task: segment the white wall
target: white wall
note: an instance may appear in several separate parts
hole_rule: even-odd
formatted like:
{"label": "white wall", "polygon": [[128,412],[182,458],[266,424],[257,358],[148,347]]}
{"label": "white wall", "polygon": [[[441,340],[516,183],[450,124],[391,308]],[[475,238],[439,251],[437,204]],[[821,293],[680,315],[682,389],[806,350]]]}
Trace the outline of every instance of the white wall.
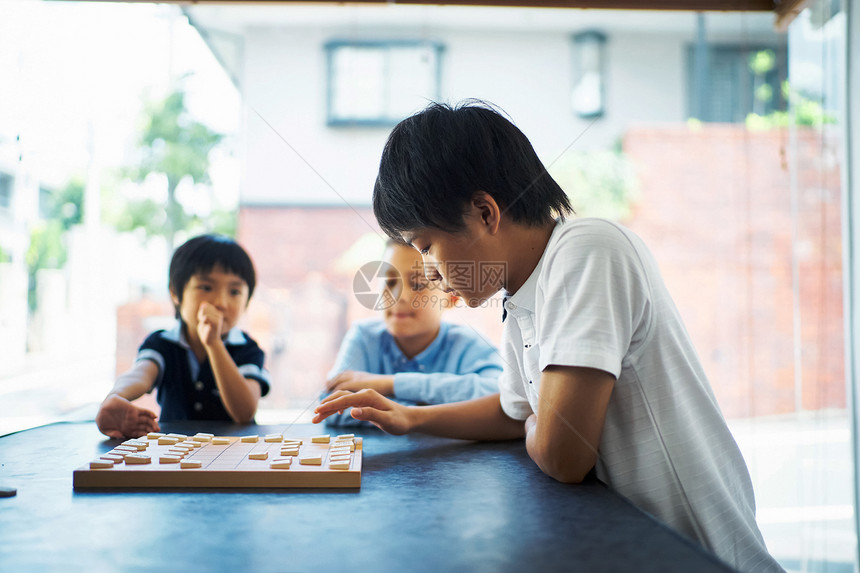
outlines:
{"label": "white wall", "polygon": [[[471,97],[483,98],[502,107],[528,136],[546,164],[553,162],[565,149],[578,150],[605,149],[614,145],[632,123],[684,122],[686,104],[684,51],[695,36],[694,17],[690,14],[665,29],[643,28],[641,32],[629,18],[624,26],[613,25],[614,19],[604,19],[601,29],[607,36],[606,114],[595,122],[575,117],[569,106],[572,81],[572,34],[582,29],[576,20],[565,23],[511,24],[495,27],[428,17],[427,23],[382,21],[304,20],[300,26],[281,23],[244,29],[244,70],[240,81],[245,102],[245,170],[241,195],[244,204],[314,203],[368,205],[380,153],[390,128],[326,127],[326,42],[333,40],[384,39],[432,40],[443,44],[440,100],[452,102]],[[711,39],[728,39],[730,30],[716,26],[708,33]]]}

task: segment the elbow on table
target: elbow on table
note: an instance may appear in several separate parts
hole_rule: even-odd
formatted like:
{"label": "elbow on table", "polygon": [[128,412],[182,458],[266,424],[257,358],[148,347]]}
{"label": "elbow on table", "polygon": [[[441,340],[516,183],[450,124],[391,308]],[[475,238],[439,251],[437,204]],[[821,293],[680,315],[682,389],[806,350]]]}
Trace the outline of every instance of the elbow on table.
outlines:
{"label": "elbow on table", "polygon": [[544,464],[541,468],[548,476],[562,483],[568,483],[577,484],[583,482],[595,464],[581,462],[577,463],[571,460],[566,460],[562,459],[548,462]]}

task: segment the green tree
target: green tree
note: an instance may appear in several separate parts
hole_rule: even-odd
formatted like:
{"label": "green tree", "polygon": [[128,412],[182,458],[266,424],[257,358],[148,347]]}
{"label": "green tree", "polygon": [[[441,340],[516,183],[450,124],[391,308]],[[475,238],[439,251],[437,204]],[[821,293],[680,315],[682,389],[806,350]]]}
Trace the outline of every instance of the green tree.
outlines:
{"label": "green tree", "polygon": [[73,178],[61,190],[48,196],[47,203],[43,208],[46,218],[38,222],[31,230],[29,246],[25,256],[28,272],[28,300],[31,310],[35,310],[36,302],[36,274],[41,269],[60,269],[66,264],[67,252],[65,241],[65,233],[73,226],[81,222],[83,201],[85,185],[81,179]]}
{"label": "green tree", "polygon": [[176,190],[184,180],[193,185],[211,183],[208,172],[210,164],[209,155],[213,148],[221,142],[224,136],[212,130],[192,117],[186,107],[184,90],[178,88],[159,101],[149,103],[145,107],[145,119],[139,142],[140,158],[136,165],[128,170],[127,174],[133,181],[142,182],[151,175],[160,174],[166,180],[167,202],[163,207],[151,199],[130,201],[125,215],[117,224],[121,230],[144,228],[148,235],[161,235],[167,238],[169,248],[173,248],[177,232],[193,227],[199,216],[188,212],[177,199]]}

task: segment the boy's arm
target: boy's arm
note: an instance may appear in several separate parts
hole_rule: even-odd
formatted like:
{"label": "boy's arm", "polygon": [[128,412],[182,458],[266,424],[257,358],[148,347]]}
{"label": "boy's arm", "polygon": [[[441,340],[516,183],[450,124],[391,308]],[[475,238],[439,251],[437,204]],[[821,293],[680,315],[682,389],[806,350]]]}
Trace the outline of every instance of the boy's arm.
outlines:
{"label": "boy's arm", "polygon": [[478,372],[464,374],[442,373],[399,373],[393,376],[393,396],[399,399],[409,400],[416,403],[439,404],[469,400],[499,392],[498,378],[502,371],[501,367],[494,365],[487,365]]}
{"label": "boy's arm", "polygon": [[205,346],[222,402],[226,410],[233,420],[238,423],[248,423],[253,420],[262,392],[259,382],[255,380],[242,375],[228,351],[223,341],[220,337],[211,344]]}
{"label": "boy's arm", "polygon": [[444,437],[471,440],[504,440],[524,437],[524,423],[509,417],[502,411],[498,394],[467,401],[431,406],[405,406],[387,398],[372,390],[363,390],[355,393],[339,391],[326,398],[315,410],[314,423],[318,423],[330,415],[352,407],[352,418],[370,422],[388,433],[399,434],[418,432]]}
{"label": "boy's arm", "polygon": [[152,431],[159,431],[155,413],[133,405],[131,401],[141,396],[150,390],[158,375],[158,366],[150,360],[140,360],[128,371],[118,377],[112,389],[100,406],[95,419],[97,426],[101,432],[113,438],[138,437]]}
{"label": "boy's arm", "polygon": [[601,370],[588,368],[550,365],[541,374],[540,401],[537,414],[531,416],[526,422],[526,445],[528,453],[543,472],[561,482],[580,483],[597,462],[599,446],[608,405],[614,386],[614,376]]}

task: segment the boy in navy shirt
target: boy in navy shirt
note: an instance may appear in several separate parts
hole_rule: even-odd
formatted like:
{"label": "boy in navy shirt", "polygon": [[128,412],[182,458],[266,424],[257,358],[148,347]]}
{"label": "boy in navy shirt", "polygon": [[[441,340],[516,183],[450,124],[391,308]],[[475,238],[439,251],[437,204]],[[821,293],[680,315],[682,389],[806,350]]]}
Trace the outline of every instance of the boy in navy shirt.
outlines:
{"label": "boy in navy shirt", "polygon": [[[335,364],[330,373],[326,393],[341,390],[357,391],[368,387],[405,405],[436,404],[461,401],[497,393],[502,364],[496,349],[470,327],[442,321],[442,313],[456,303],[456,296],[442,291],[427,280],[420,255],[410,247],[390,240],[383,255],[386,288],[393,304],[382,310],[383,318],[360,321],[352,326],[342,342]],[[327,425],[344,426],[371,425],[354,419],[348,410],[325,419]]]}
{"label": "boy in navy shirt", "polygon": [[142,344],[134,366],[119,377],[97,413],[96,422],[101,432],[113,438],[137,437],[159,429],[154,412],[133,405],[131,401],[156,388],[161,420],[218,420],[245,423],[253,421],[259,399],[269,391],[269,375],[263,368],[264,354],[255,341],[235,326],[247,307],[255,286],[255,272],[252,261],[243,248],[230,238],[216,235],[202,235],[189,240],[175,251],[169,267],[169,290],[178,321],[173,329],[152,332]]}

